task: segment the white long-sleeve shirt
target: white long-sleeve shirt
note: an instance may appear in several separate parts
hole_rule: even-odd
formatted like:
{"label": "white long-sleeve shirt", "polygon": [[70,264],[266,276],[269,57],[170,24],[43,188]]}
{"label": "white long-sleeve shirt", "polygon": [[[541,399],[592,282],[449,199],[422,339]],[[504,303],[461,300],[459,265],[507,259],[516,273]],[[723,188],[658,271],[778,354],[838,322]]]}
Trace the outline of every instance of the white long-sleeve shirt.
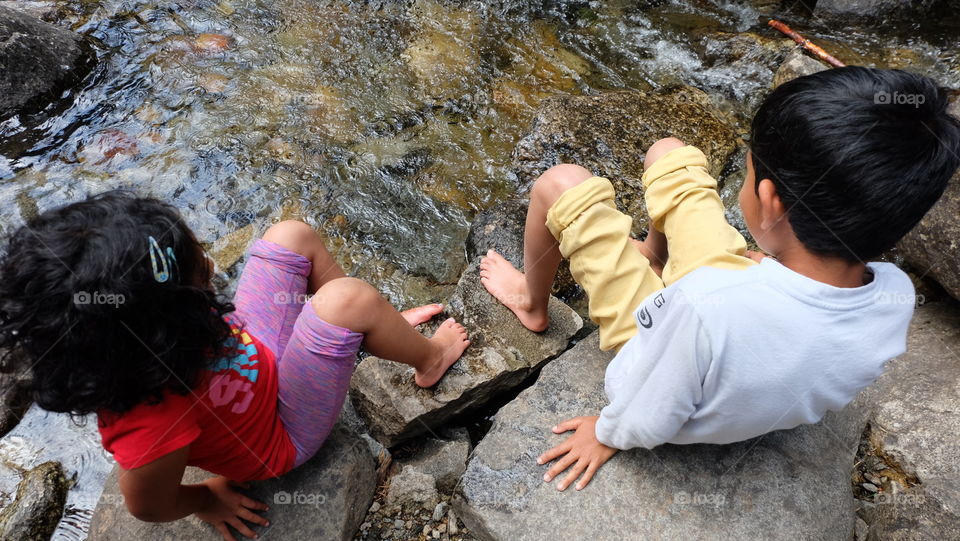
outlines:
{"label": "white long-sleeve shirt", "polygon": [[702,267],[645,299],[634,313],[638,332],[608,365],[604,386],[610,404],[602,410],[595,432],[600,442],[615,448],[654,447],[664,443],[730,443],[820,420],[827,410],[840,410],[881,374],[885,362],[905,351],[907,330],[915,303],[914,287],[905,273],[889,263],[868,263],[874,277],[870,283],[856,288],[838,288],[810,279],[789,269],[770,257],[744,271]]}

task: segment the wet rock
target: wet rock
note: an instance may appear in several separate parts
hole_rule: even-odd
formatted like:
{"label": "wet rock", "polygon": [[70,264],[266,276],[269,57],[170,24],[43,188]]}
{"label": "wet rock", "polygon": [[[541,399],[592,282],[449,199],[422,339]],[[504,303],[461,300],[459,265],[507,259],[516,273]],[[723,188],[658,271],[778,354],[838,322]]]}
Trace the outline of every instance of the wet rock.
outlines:
{"label": "wet rock", "polygon": [[45,541],[49,540],[62,516],[69,486],[61,465],[56,462],[45,462],[25,473],[18,487],[15,500],[0,513],[0,539],[14,541]]}
{"label": "wet rock", "polygon": [[231,44],[230,38],[222,34],[204,33],[196,37],[192,43],[192,47],[195,52],[203,54],[214,54],[221,53],[229,49]]}
{"label": "wet rock", "polygon": [[482,63],[480,56],[481,32],[481,21],[475,11],[462,9],[450,8],[432,0],[417,0],[409,10],[411,21],[418,29],[408,46],[401,55],[421,88],[430,96],[437,99],[456,99],[469,91],[471,81],[476,78]]}
{"label": "wet rock", "polygon": [[[27,386],[30,375],[29,364],[20,358],[21,354],[14,351],[9,359],[3,360],[13,371],[6,373],[0,373],[0,414],[0,437],[6,434],[17,425],[32,403],[30,393]],[[0,352],[0,356],[5,355],[7,352]]]}
{"label": "wet rock", "polygon": [[960,430],[960,394],[957,389],[960,378],[960,329],[960,306],[954,301],[949,300],[920,306],[911,325],[907,353],[888,363],[884,374],[857,400],[871,407],[870,440],[885,462],[880,481],[887,477],[911,480],[904,482],[884,483],[884,490],[873,496],[872,503],[866,504],[862,514],[869,526],[869,538],[888,540],[941,539],[954,538],[960,529],[960,488],[956,481],[960,476],[960,452],[956,437]]}
{"label": "wet rock", "polygon": [[541,479],[546,467],[537,465],[536,456],[568,437],[551,434],[550,427],[558,422],[579,415],[596,414],[606,402],[603,387],[604,370],[612,355],[599,351],[595,333],[544,368],[535,384],[498,412],[491,430],[475,449],[453,500],[457,515],[478,538],[487,540],[580,539],[609,540],[620,539],[836,539],[852,536],[856,520],[850,488],[850,473],[864,420],[858,408],[848,408],[837,414],[831,413],[820,423],[777,432],[731,445],[664,445],[652,450],[633,450],[616,454],[584,490],[560,492]]}
{"label": "wet rock", "polygon": [[469,437],[466,429],[459,429],[450,433],[451,439],[428,438],[412,458],[399,462],[403,469],[409,468],[428,475],[434,480],[438,491],[449,494],[453,489],[465,469],[471,448]]}
{"label": "wet rock", "polygon": [[739,33],[717,32],[709,32],[700,40],[700,54],[707,70],[701,83],[716,89],[733,99],[755,106],[764,95],[763,90],[769,88],[778,67],[784,59],[797,45],[790,39],[775,39],[749,32]]}
{"label": "wet rock", "polygon": [[[254,527],[261,537],[271,539],[352,539],[373,499],[375,487],[374,461],[365,442],[355,432],[338,423],[319,453],[303,465],[279,478],[255,482],[246,495],[270,505],[270,510],[263,514],[271,521],[268,528]],[[90,527],[89,541],[132,539],[143,541],[163,541],[175,539],[188,539],[217,541],[223,539],[217,531],[193,516],[172,523],[146,523],[133,518],[126,509],[117,483],[119,470],[115,470],[108,480]],[[197,483],[213,475],[193,467],[187,469],[182,482],[186,484]]]}
{"label": "wet rock", "polygon": [[815,15],[833,15],[880,16],[900,12],[920,12],[936,4],[938,0],[817,0],[814,11]]}
{"label": "wet rock", "polygon": [[389,447],[441,425],[456,415],[481,407],[499,395],[515,387],[535,370],[566,349],[569,341],[584,324],[580,316],[558,300],[552,298],[549,305],[551,327],[543,333],[534,333],[524,328],[512,313],[486,292],[479,280],[479,266],[475,261],[467,268],[447,306],[449,312],[469,330],[472,343],[464,355],[433,388],[423,389],[415,386],[413,368],[370,356],[358,365],[351,382],[351,396],[356,409],[366,421],[374,437]]}
{"label": "wet rock", "polygon": [[[944,193],[939,200],[924,217],[897,245],[898,251],[904,256],[905,260],[922,274],[932,277],[955,298],[960,299],[960,242],[956,239],[960,239],[960,170],[950,181]],[[951,113],[960,118],[960,100],[956,100],[951,107]]]}
{"label": "wet rock", "polygon": [[612,181],[617,191],[617,204],[621,210],[635,217],[634,232],[638,234],[646,230],[646,215],[643,205],[641,177],[643,170],[643,152],[656,140],[669,136],[677,137],[702,149],[707,155],[711,174],[718,176],[738,146],[738,136],[729,119],[710,103],[708,95],[699,90],[688,87],[676,87],[660,92],[622,91],[605,93],[597,96],[556,96],[543,101],[535,117],[530,133],[519,142],[514,151],[512,166],[521,182],[528,185],[547,168],[560,163],[577,163]]}
{"label": "wet rock", "polygon": [[0,81],[0,120],[19,113],[32,113],[61,98],[62,93],[84,77],[96,61],[89,48],[82,40],[81,36],[43,22],[31,15],[0,7],[0,73],[4,74]]}
{"label": "wet rock", "polygon": [[797,49],[788,54],[778,69],[773,80],[773,86],[776,87],[786,82],[802,76],[808,75],[829,69],[827,65],[809,56]]}
{"label": "wet rock", "polygon": [[403,467],[400,473],[392,478],[387,498],[387,503],[394,506],[419,508],[433,510],[438,504],[440,499],[433,477],[409,465]]}

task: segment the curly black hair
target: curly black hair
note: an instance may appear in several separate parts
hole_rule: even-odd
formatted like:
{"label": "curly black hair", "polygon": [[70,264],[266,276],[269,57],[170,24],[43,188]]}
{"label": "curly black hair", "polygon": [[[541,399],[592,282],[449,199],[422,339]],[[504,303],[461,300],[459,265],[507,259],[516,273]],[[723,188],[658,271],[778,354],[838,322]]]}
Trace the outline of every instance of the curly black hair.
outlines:
{"label": "curly black hair", "polygon": [[[121,414],[142,403],[158,403],[166,391],[187,395],[199,382],[203,369],[214,359],[224,354],[232,331],[223,316],[235,308],[219,298],[210,286],[210,265],[200,245],[175,208],[157,199],[138,197],[127,192],[113,191],[42,213],[11,234],[0,261],[0,346],[6,353],[2,361],[8,371],[19,358],[31,364],[29,386],[36,404],[47,410],[82,415],[101,410]],[[164,252],[171,247],[176,260],[168,280],[157,282],[150,257],[149,237],[153,237]],[[26,355],[11,355],[17,349]]]}

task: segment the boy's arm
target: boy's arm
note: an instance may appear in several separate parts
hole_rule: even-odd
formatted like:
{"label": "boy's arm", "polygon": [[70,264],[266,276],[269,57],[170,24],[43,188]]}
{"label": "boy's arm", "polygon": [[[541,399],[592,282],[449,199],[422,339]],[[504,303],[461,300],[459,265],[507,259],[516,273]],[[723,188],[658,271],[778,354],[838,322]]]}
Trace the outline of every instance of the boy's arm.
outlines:
{"label": "boy's arm", "polygon": [[707,160],[703,152],[676,139],[670,138],[658,141],[648,150],[642,182],[645,188],[645,201],[652,226],[666,235],[670,255],[663,273],[664,282],[669,285],[693,270],[702,266],[735,269],[741,269],[755,263],[745,256],[746,242],[740,233],[726,221],[723,204],[717,191],[717,182],[707,173]]}
{"label": "boy's arm", "polygon": [[692,300],[679,290],[665,290],[660,294],[647,299],[640,308],[638,334],[622,348],[618,356],[626,356],[619,365],[631,367],[629,371],[622,371],[609,375],[606,387],[611,403],[602,410],[596,428],[597,439],[608,446],[623,449],[639,447],[652,448],[671,440],[694,412],[702,397],[702,380],[710,364],[711,354],[707,332],[696,311]]}
{"label": "boy's arm", "polygon": [[249,498],[232,489],[229,481],[221,477],[214,478],[195,485],[181,485],[189,454],[189,445],[137,468],[126,470],[121,469],[119,483],[127,508],[134,517],[147,522],[167,522],[177,520],[196,513],[199,518],[214,525],[227,541],[235,541],[226,524],[229,524],[246,537],[253,538],[257,536],[240,518],[266,526],[267,520],[250,510],[266,510],[267,506]]}

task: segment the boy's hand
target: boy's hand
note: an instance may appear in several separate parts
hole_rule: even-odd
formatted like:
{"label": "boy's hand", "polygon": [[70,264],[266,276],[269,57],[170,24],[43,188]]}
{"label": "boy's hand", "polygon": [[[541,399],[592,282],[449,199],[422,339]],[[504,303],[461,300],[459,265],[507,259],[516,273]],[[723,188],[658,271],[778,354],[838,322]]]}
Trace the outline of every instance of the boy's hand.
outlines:
{"label": "boy's hand", "polygon": [[563,457],[550,468],[544,476],[544,481],[549,482],[573,464],[573,467],[557,486],[558,490],[563,491],[575,480],[583,474],[575,488],[580,491],[588,484],[599,467],[615,455],[618,450],[607,446],[596,440],[595,427],[598,417],[594,416],[572,418],[552,428],[553,432],[558,434],[575,429],[575,433],[564,442],[541,455],[537,460],[538,464],[544,464],[559,457]]}
{"label": "boy's hand", "polygon": [[202,483],[210,490],[211,495],[207,505],[203,510],[194,513],[202,520],[214,526],[221,534],[226,541],[237,541],[228,528],[228,524],[244,536],[248,538],[255,538],[259,537],[247,525],[244,520],[263,526],[269,526],[267,519],[253,512],[253,510],[262,511],[268,510],[268,506],[245,496],[232,487],[248,488],[246,484],[235,483],[221,476],[207,480]]}
{"label": "boy's hand", "polygon": [[766,257],[771,257],[764,253],[750,250],[746,250],[745,256],[759,263]]}

